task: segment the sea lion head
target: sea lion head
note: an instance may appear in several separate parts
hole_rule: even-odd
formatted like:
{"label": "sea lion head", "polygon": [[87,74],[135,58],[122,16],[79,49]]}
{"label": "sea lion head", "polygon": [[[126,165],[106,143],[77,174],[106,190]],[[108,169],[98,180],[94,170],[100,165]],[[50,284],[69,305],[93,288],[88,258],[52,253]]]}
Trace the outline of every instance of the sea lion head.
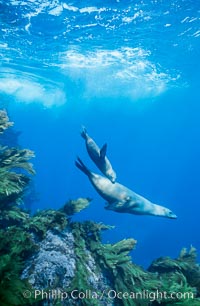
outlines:
{"label": "sea lion head", "polygon": [[151,203],[150,204],[144,203],[143,209],[146,214],[157,216],[173,219],[176,219],[177,217],[171,210],[166,207],[159,205]]}
{"label": "sea lion head", "polygon": [[161,216],[172,219],[177,219],[177,216],[169,209],[165,207],[163,207],[163,210],[161,214],[160,212],[160,216]]}
{"label": "sea lion head", "polygon": [[173,219],[177,219],[177,217],[173,212],[169,210],[166,215],[166,217]]}

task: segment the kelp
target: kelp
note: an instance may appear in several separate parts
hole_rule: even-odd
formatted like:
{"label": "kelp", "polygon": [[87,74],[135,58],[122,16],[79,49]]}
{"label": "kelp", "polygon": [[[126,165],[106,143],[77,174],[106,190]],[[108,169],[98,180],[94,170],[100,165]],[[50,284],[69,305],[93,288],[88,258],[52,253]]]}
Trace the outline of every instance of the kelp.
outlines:
{"label": "kelp", "polygon": [[[30,150],[26,149],[10,148],[9,147],[0,145],[0,209],[4,209],[9,204],[17,201],[19,202],[21,198],[25,188],[28,184],[31,178],[26,174],[35,174],[32,165],[29,160],[34,157],[34,153]],[[14,124],[10,121],[5,110],[0,110],[0,132],[1,134],[8,128]]]}
{"label": "kelp", "polygon": [[14,203],[16,203],[21,204],[22,200],[23,193],[28,184],[30,180],[29,178],[23,175],[13,172],[11,173],[0,169],[0,209],[3,209]]}
{"label": "kelp", "polygon": [[9,148],[5,147],[1,147],[0,150],[0,168],[2,168],[7,171],[13,170],[13,169],[17,170],[16,169],[24,170],[30,174],[35,174],[35,170],[34,172],[33,167],[28,161],[32,158],[34,157],[34,155],[33,151],[26,149]]}
{"label": "kelp", "polygon": [[17,206],[12,206],[12,208],[4,210],[1,210],[0,219],[0,229],[5,229],[10,226],[14,225],[18,225],[21,227],[27,222],[29,218],[29,214],[21,209]]}
{"label": "kelp", "polygon": [[26,149],[20,150],[21,149],[2,147],[0,145],[0,208],[9,204],[10,203],[18,201],[19,203],[22,195],[30,180],[30,177],[25,173],[31,174],[35,174],[35,171],[33,169],[32,164],[28,162],[35,154],[31,151]]}
{"label": "kelp", "polygon": [[31,218],[29,219],[29,223],[27,224],[27,228],[31,231],[35,233],[40,238],[44,238],[48,230],[56,230],[60,232],[65,229],[68,223],[71,216],[72,215],[80,211],[88,206],[91,200],[92,199],[86,198],[79,198],[76,200],[70,200],[62,207],[58,210],[51,210],[53,209],[39,211]]}
{"label": "kelp", "polygon": [[0,147],[0,202],[4,204],[5,199],[14,201],[12,200],[19,198],[19,194],[20,196],[31,179],[25,174],[18,172],[28,172],[30,175],[35,173],[32,166],[28,161],[30,158],[34,157],[34,153],[29,150],[23,150],[12,148]]}
{"label": "kelp", "polygon": [[196,287],[198,295],[199,297],[200,295],[200,265],[196,263],[197,257],[197,252],[196,250],[192,245],[189,251],[185,248],[182,249],[178,258],[177,259],[177,260],[179,263],[180,264],[182,273],[184,274],[186,278],[188,283],[193,287]]}
{"label": "kelp", "polygon": [[70,200],[59,210],[70,216],[81,211],[81,210],[86,208],[92,200],[93,199],[87,198],[79,198],[76,200]]}
{"label": "kelp", "polygon": [[[160,277],[162,280],[162,290],[167,290],[167,292],[178,292],[183,294],[188,292],[188,298],[182,298],[182,303],[183,301],[185,306],[187,302],[192,304],[193,300],[189,297],[193,296],[199,298],[200,296],[200,266],[196,262],[197,254],[195,248],[191,247],[189,251],[185,248],[181,250],[180,254],[177,259],[172,259],[169,257],[162,257],[154,261],[149,268],[149,271],[156,273],[159,273]],[[195,298],[196,305],[200,305],[200,300]],[[175,301],[178,303],[174,305],[179,305],[180,301]],[[173,298],[170,303],[175,302]]]}
{"label": "kelp", "polygon": [[[24,299],[23,294],[24,290],[28,288],[28,285],[21,281],[20,276],[23,269],[25,260],[36,250],[36,246],[33,241],[32,234],[24,230],[24,224],[29,221],[29,215],[17,206],[21,201],[23,195],[31,178],[26,174],[34,174],[33,166],[28,162],[34,155],[32,151],[25,149],[21,150],[16,148],[9,148],[4,146],[0,146],[0,256],[0,306],[23,305],[27,305],[27,301]],[[10,122],[5,110],[0,111],[0,135],[8,128],[14,124]]]}
{"label": "kelp", "polygon": [[14,305],[18,306],[23,305],[28,305],[23,296],[23,292],[31,286],[20,279],[20,274],[23,269],[26,258],[36,250],[36,246],[30,234],[24,231],[24,229],[16,226],[12,226],[4,230],[0,230],[0,294],[0,305],[5,306],[9,306]]}
{"label": "kelp", "polygon": [[72,225],[72,233],[75,239],[75,243],[74,247],[76,256],[77,257],[76,268],[76,274],[68,291],[71,291],[77,289],[81,291],[83,291],[87,289],[91,289],[93,288],[88,288],[89,285],[87,279],[87,271],[86,264],[88,255],[86,252],[86,242],[82,234],[82,228],[80,223],[75,223],[73,224]]}
{"label": "kelp", "polygon": [[[157,284],[156,281],[150,281],[152,277],[151,274],[146,272],[141,268],[133,264],[129,255],[130,251],[135,247],[136,241],[131,238],[120,241],[114,244],[101,244],[101,230],[109,229],[112,227],[87,221],[81,224],[79,223],[71,223],[72,232],[75,238],[75,250],[77,257],[77,266],[75,278],[71,285],[70,290],[73,290],[77,288],[84,291],[90,288],[87,277],[87,270],[85,266],[88,260],[88,252],[92,254],[95,260],[96,265],[95,269],[97,274],[101,271],[109,281],[107,292],[112,289],[116,292],[129,292],[134,289],[135,292],[140,291],[142,286],[140,285],[146,285],[145,281],[149,279],[149,284],[148,288],[155,289]],[[121,304],[121,300],[116,298],[115,301],[115,305],[137,305],[132,299],[124,299],[122,304]],[[148,301],[144,303],[142,305],[148,305]],[[109,302],[109,296],[106,301]]]}
{"label": "kelp", "polygon": [[[37,300],[28,299],[24,299],[22,294],[27,288],[33,291],[33,288],[25,281],[20,279],[20,276],[24,267],[25,263],[34,253],[38,251],[38,242],[45,238],[47,232],[50,230],[60,233],[67,227],[69,217],[64,212],[52,210],[47,210],[38,212],[33,216],[31,216],[27,213],[23,211],[18,207],[11,207],[9,210],[3,211],[0,218],[0,222],[2,229],[0,231],[0,286],[0,306],[15,306],[37,304]],[[81,277],[79,282],[83,282],[83,277]],[[7,224],[6,230],[5,228],[5,224]]]}
{"label": "kelp", "polygon": [[[75,275],[69,287],[64,290],[69,293],[69,294],[75,290],[79,292],[87,292],[89,291],[95,295],[100,296],[102,292],[111,289],[109,285],[106,281],[104,283],[104,276],[101,269],[97,263],[94,259],[92,250],[88,247],[88,243],[94,239],[95,241],[99,240],[100,231],[109,228],[109,225],[108,227],[102,224],[98,224],[90,221],[87,221],[83,223],[77,222],[71,222],[69,225],[74,238],[74,249],[76,257],[76,262]],[[109,302],[109,298],[105,296],[101,298],[101,302],[98,298],[92,298],[92,294],[91,294],[85,298],[77,298],[75,305],[79,305],[88,306],[92,305],[96,306],[103,305],[111,305]]]}
{"label": "kelp", "polygon": [[40,211],[33,216],[29,221],[26,226],[26,229],[36,234],[39,239],[40,239],[44,238],[48,230],[54,230],[61,231],[65,229],[67,225],[67,219],[65,214],[61,212],[53,210],[43,210],[45,211]]}
{"label": "kelp", "polygon": [[5,130],[13,125],[13,122],[10,122],[6,111],[4,110],[0,110],[0,134],[2,134]]}
{"label": "kelp", "polygon": [[[77,257],[77,263],[76,274],[72,283],[68,291],[78,288],[81,290],[86,290],[90,288],[88,284],[86,263],[88,262],[88,252],[92,254],[96,264],[96,274],[100,271],[109,279],[108,292],[110,287],[116,292],[125,292],[131,295],[123,299],[115,297],[113,305],[138,306],[163,305],[163,306],[174,305],[183,305],[187,306],[192,305],[198,306],[200,303],[198,290],[200,273],[199,267],[196,263],[196,253],[193,247],[189,252],[183,251],[177,259],[172,259],[168,257],[159,259],[153,262],[150,268],[146,271],[141,267],[133,263],[129,253],[135,247],[136,241],[131,238],[120,241],[114,244],[101,244],[101,229],[109,229],[109,226],[88,221],[83,223],[71,223],[70,226],[75,239],[75,250]],[[179,296],[171,296],[170,293],[177,293]],[[87,301],[82,301],[82,305],[87,305]]]}
{"label": "kelp", "polygon": [[129,254],[129,253],[133,248],[136,242],[134,239],[129,239],[125,240],[125,239],[115,244],[106,244],[102,245],[101,249],[97,249],[97,254],[101,255],[102,257],[102,265],[106,268],[111,269],[114,276],[117,274],[117,269],[125,263],[130,262],[131,257],[127,255]]}
{"label": "kelp", "polygon": [[197,256],[196,251],[192,246],[188,253],[185,248],[181,250],[179,257],[176,259],[172,259],[169,257],[163,257],[159,258],[152,263],[148,270],[154,273],[158,273],[160,278],[161,282],[160,286],[158,287],[160,291],[165,291],[169,293],[179,293],[180,298],[168,297],[168,303],[164,303],[163,305],[196,305],[194,306],[200,305],[200,290],[199,292],[200,284],[200,269],[199,264],[196,263],[196,258]]}

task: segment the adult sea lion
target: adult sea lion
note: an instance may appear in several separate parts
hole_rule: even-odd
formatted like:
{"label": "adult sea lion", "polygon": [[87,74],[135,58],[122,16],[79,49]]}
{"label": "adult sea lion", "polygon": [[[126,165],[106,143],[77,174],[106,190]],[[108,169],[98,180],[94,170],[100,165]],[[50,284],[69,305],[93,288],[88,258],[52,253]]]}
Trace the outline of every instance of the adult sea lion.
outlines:
{"label": "adult sea lion", "polygon": [[106,209],[111,210],[118,212],[143,215],[149,215],[160,216],[173,219],[177,218],[173,212],[167,208],[153,203],[124,186],[118,183],[112,184],[110,180],[100,175],[94,173],[89,170],[78,157],[75,163],[78,168],[87,175],[90,181],[94,187],[101,197],[105,199],[107,203]]}
{"label": "adult sea lion", "polygon": [[112,167],[110,162],[106,156],[107,146],[107,144],[104,144],[102,148],[100,149],[92,138],[88,135],[85,127],[82,127],[81,135],[85,140],[87,151],[90,157],[102,173],[113,183],[115,183],[116,178],[116,174]]}

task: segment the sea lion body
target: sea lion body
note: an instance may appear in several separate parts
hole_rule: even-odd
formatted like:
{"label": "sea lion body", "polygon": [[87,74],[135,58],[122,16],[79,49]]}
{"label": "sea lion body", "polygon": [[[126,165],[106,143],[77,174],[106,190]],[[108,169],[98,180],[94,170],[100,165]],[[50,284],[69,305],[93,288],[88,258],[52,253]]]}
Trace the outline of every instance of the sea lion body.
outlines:
{"label": "sea lion body", "polygon": [[137,194],[128,188],[118,183],[113,184],[106,178],[100,175],[94,173],[89,170],[79,158],[77,162],[76,160],[76,165],[80,170],[86,174],[94,187],[101,197],[107,201],[106,209],[111,210],[118,212],[143,215],[153,215],[176,219],[176,215],[172,211],[165,207],[152,203],[148,200],[141,196]]}
{"label": "sea lion body", "polygon": [[115,183],[116,178],[116,174],[112,167],[112,166],[110,162],[106,156],[107,144],[103,144],[105,145],[100,149],[93,139],[88,135],[85,127],[83,127],[81,132],[81,136],[85,139],[86,147],[88,153],[90,157],[102,173],[113,183]]}

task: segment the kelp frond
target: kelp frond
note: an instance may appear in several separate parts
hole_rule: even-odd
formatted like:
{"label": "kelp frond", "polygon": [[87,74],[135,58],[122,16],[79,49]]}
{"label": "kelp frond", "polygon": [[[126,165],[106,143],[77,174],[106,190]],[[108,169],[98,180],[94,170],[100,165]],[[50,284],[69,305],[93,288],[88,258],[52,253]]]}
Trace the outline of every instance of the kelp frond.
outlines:
{"label": "kelp frond", "polygon": [[31,163],[27,162],[35,155],[32,151],[25,149],[22,150],[15,148],[0,147],[0,198],[1,206],[8,203],[15,201],[20,198],[22,193],[30,180],[29,176],[27,176],[25,172],[27,172],[30,174],[34,174],[35,172]]}
{"label": "kelp frond", "polygon": [[22,210],[17,206],[13,206],[8,210],[0,210],[0,228],[6,228],[9,226],[13,225],[17,225],[21,226],[29,221],[29,214]]}
{"label": "kelp frond", "polygon": [[32,217],[27,225],[27,229],[34,233],[40,238],[44,238],[48,230],[54,230],[61,231],[65,229],[67,225],[68,222],[65,213],[62,212],[49,209],[49,210],[40,211]]}
{"label": "kelp frond", "polygon": [[4,230],[0,230],[0,248],[1,252],[0,263],[0,305],[9,306],[30,305],[26,299],[22,295],[25,290],[29,289],[30,286],[20,279],[20,275],[23,269],[25,260],[28,257],[38,249],[34,242],[30,233],[24,231],[24,229],[17,226],[11,226]]}
{"label": "kelp frond", "polygon": [[7,112],[4,110],[0,110],[0,134],[1,134],[8,128],[13,125],[13,122],[10,122],[8,116],[7,117]]}
{"label": "kelp frond", "polygon": [[176,258],[180,261],[184,261],[188,263],[189,264],[194,264],[196,262],[197,256],[197,251],[195,247],[191,246],[189,251],[188,252],[187,248],[183,248],[180,253],[178,258]]}
{"label": "kelp frond", "polygon": [[89,198],[79,198],[76,200],[70,200],[59,210],[70,216],[74,214],[79,212],[87,207],[91,201],[91,199]]}
{"label": "kelp frond", "polygon": [[25,176],[21,174],[18,174],[14,172],[6,172],[1,169],[0,170],[0,196],[2,195],[9,196],[14,193],[17,194],[21,193],[24,187],[25,187],[29,180],[28,177]]}
{"label": "kelp frond", "polygon": [[22,169],[26,171],[31,174],[35,174],[35,172],[31,163],[28,162],[29,160],[35,156],[33,151],[27,149],[23,149],[21,150],[16,148],[12,148],[0,147],[0,168],[6,170],[18,169]]}

